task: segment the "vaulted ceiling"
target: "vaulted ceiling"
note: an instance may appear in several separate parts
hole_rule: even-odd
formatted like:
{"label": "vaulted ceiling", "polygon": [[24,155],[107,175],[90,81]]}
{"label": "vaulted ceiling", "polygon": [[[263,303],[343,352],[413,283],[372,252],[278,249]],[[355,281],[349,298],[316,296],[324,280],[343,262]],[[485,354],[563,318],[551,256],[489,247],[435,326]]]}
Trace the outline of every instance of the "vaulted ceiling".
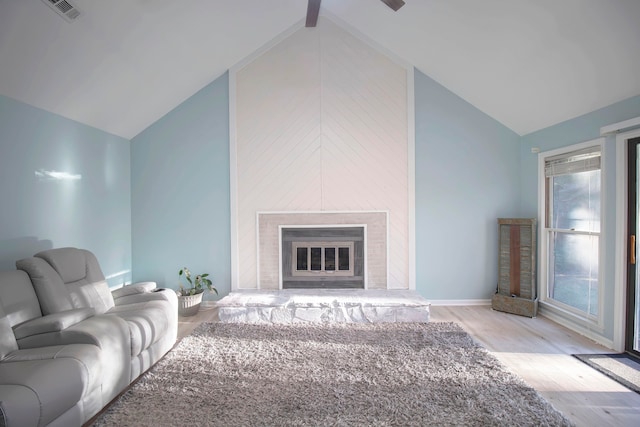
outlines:
{"label": "vaulted ceiling", "polygon": [[[0,0],[0,94],[129,139],[246,57],[292,26],[304,26],[308,0],[108,0],[70,0],[81,12],[80,18],[69,24],[40,0]],[[522,135],[580,115],[636,95],[640,95],[640,0],[405,0],[406,4],[396,13],[379,0],[322,0],[320,11],[408,62],[493,118]]]}

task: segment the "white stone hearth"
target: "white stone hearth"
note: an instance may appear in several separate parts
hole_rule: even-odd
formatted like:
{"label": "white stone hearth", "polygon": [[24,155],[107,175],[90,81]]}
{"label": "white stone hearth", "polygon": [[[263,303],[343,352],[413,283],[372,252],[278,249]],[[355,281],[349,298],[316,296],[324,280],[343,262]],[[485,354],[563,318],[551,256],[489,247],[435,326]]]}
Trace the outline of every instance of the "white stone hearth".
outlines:
{"label": "white stone hearth", "polygon": [[225,323],[294,323],[317,322],[366,323],[391,322],[413,322],[428,323],[430,315],[430,303],[414,291],[406,290],[370,290],[352,289],[348,290],[328,289],[298,289],[294,290],[264,291],[235,291],[217,303],[219,320]]}

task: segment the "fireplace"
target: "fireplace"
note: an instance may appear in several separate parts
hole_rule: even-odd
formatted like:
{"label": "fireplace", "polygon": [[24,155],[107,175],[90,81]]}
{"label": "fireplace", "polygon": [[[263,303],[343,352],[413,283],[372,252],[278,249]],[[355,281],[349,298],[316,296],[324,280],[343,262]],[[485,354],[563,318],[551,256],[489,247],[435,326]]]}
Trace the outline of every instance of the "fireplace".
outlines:
{"label": "fireplace", "polygon": [[318,288],[338,289],[347,288],[365,288],[365,227],[338,226],[306,226],[304,227],[282,227],[281,232],[281,259],[282,285],[283,289]]}
{"label": "fireplace", "polygon": [[[258,284],[254,289],[271,290],[290,288],[358,288],[367,290],[400,288],[389,284],[389,220],[387,211],[298,211],[294,212],[258,212],[256,217],[257,239],[255,258],[256,262],[255,276]],[[242,267],[249,266],[252,260],[248,252]]]}

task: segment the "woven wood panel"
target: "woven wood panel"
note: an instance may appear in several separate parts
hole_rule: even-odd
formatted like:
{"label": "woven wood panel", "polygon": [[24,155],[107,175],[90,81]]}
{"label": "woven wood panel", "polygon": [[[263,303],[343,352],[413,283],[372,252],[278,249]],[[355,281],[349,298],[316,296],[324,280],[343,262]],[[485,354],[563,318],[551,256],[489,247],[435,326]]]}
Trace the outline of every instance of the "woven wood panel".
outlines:
{"label": "woven wood panel", "polygon": [[525,299],[532,300],[536,298],[536,240],[535,235],[536,219],[508,219],[502,218],[498,220],[499,236],[499,271],[498,294],[506,296],[515,296]]}

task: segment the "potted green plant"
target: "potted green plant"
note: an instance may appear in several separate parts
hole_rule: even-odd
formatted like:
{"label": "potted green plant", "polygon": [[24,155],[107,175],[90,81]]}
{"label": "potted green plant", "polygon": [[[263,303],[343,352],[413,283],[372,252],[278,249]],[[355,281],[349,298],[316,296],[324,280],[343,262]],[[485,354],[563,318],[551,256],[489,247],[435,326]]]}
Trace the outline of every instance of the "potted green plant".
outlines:
{"label": "potted green plant", "polygon": [[[193,316],[198,312],[201,304],[205,288],[218,294],[217,290],[213,285],[208,273],[200,274],[192,278],[192,274],[188,268],[184,267],[179,270],[179,289],[177,292],[178,298],[179,316]],[[184,287],[180,280],[184,276],[189,285],[188,287]]]}

